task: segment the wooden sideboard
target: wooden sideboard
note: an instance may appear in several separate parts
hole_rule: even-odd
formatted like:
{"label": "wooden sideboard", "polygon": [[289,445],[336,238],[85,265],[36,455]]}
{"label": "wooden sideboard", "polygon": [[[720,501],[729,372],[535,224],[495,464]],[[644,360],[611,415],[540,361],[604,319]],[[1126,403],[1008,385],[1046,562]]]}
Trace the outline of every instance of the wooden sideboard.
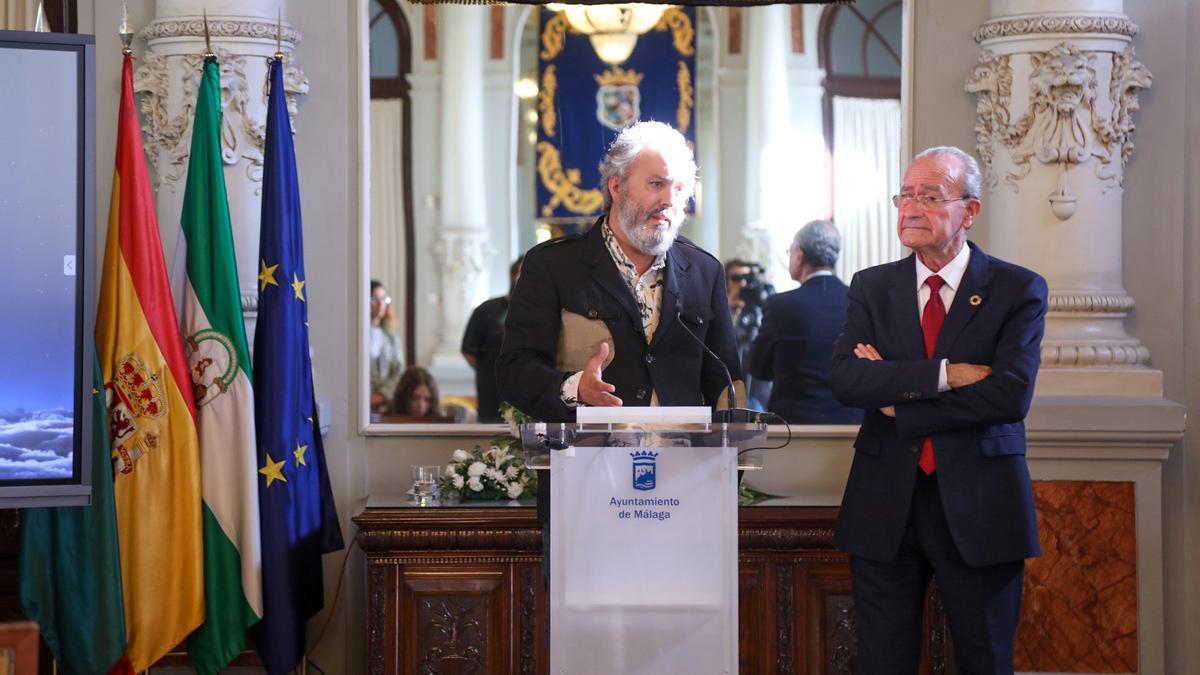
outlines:
{"label": "wooden sideboard", "polygon": [[[464,503],[420,508],[397,500],[372,499],[354,521],[360,530],[359,541],[367,557],[367,671],[372,675],[544,674],[548,672],[546,633],[548,606],[542,578],[542,531],[533,505]],[[852,673],[856,654],[853,607],[847,557],[831,546],[836,507],[759,505],[739,508],[739,665],[742,674]],[[949,673],[946,629],[935,590],[931,592],[922,673]]]}

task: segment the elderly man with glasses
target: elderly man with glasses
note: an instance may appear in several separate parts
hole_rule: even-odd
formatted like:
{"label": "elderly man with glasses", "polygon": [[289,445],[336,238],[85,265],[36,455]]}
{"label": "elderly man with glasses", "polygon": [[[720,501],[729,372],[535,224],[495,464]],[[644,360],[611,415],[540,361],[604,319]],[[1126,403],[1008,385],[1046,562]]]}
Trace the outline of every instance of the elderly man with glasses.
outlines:
{"label": "elderly man with glasses", "polygon": [[1036,273],[990,256],[966,238],[981,207],[980,173],[975,159],[958,148],[938,147],[921,152],[908,167],[896,198],[898,236],[914,255],[859,272],[851,283],[846,323],[834,350],[830,381],[834,395],[845,404],[866,409],[840,512],[834,544],[849,553],[859,637],[858,673],[916,674],[920,658],[923,603],[930,578],[936,578],[948,620],[958,674],[1011,673],[1025,558],[1040,556],[1023,421],[1031,404],[1047,305],[1047,283]]}

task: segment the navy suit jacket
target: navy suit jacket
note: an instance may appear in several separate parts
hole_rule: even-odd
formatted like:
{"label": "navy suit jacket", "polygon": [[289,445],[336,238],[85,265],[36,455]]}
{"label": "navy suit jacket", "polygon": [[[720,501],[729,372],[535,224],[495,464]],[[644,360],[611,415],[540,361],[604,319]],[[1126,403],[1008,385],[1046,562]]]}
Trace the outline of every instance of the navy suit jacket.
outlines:
{"label": "navy suit jacket", "polygon": [[[650,405],[652,391],[662,406],[714,406],[728,387],[727,371],[734,381],[741,378],[725,287],[724,268],[717,259],[680,236],[666,254],[661,316],[651,343],[647,343],[635,299],[604,244],[599,221],[585,233],[552,240],[534,247],[525,257],[520,278],[512,294],[501,352],[497,364],[497,378],[502,398],[532,417],[545,421],[574,421],[575,411],[564,404],[560,396],[561,385],[574,371],[559,368],[558,350],[563,327],[593,324],[596,330],[612,335],[611,361],[603,370],[603,379],[614,386],[624,405]],[[725,363],[725,367],[704,351],[701,341]],[[586,350],[590,354],[600,345],[598,340]]]}
{"label": "navy suit jacket", "polygon": [[[1034,272],[989,256],[970,243],[970,260],[931,357],[926,359],[918,311],[914,257],[864,270],[852,279],[845,328],[835,347],[831,372],[832,391],[841,402],[866,409],[844,495],[834,542],[842,551],[886,562],[896,557],[908,516],[923,437],[932,436],[940,492],[952,537],[967,565],[981,566],[1041,555],[1027,463],[1024,421],[1032,399],[1047,306],[1047,284]],[[943,357],[951,362],[990,365],[993,372],[979,383],[941,393],[937,392],[938,366]],[[853,352],[856,343],[870,343],[882,354],[883,362],[858,359]],[[878,408],[895,405],[895,418],[884,415]]]}
{"label": "navy suit jacket", "polygon": [[864,416],[861,409],[844,406],[834,398],[829,386],[830,362],[834,345],[845,320],[847,309],[847,287],[836,276],[823,275],[810,278],[798,288],[771,296],[766,302],[761,329],[752,349],[750,370],[754,378],[773,381],[767,408],[793,424],[859,424]]}

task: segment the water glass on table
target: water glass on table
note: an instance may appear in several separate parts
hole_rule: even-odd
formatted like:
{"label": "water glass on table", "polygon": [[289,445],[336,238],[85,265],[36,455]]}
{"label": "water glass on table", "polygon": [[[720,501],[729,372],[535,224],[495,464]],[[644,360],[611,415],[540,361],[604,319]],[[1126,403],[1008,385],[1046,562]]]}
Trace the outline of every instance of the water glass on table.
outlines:
{"label": "water glass on table", "polygon": [[420,504],[425,504],[429,500],[437,496],[437,484],[442,467],[438,465],[411,465],[412,483],[412,497]]}

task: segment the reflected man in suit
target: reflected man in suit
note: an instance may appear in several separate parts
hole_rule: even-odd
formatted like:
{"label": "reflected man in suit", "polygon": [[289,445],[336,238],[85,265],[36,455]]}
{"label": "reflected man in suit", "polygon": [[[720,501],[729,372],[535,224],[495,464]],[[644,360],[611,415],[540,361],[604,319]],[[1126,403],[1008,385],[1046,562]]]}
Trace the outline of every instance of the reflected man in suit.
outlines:
{"label": "reflected man in suit", "polygon": [[829,368],[834,345],[845,320],[847,305],[847,287],[833,273],[841,248],[841,237],[836,227],[827,220],[815,220],[806,224],[797,232],[789,249],[789,276],[802,285],[798,288],[772,296],[767,300],[761,329],[752,349],[750,370],[755,380],[768,380],[773,382],[767,408],[793,424],[859,424],[862,419],[862,409],[844,406],[834,398],[829,386]]}
{"label": "reflected man in suit", "polygon": [[834,544],[849,553],[859,634],[858,674],[916,673],[921,651],[922,605],[931,576],[937,579],[954,645],[957,671],[962,674],[1011,673],[1025,558],[1040,556],[1023,421],[1031,405],[1047,306],[1047,283],[1036,273],[990,256],[966,238],[981,205],[981,180],[976,160],[958,148],[938,147],[921,152],[908,167],[896,203],[898,236],[914,255],[857,273],[851,283],[846,324],[834,350],[830,384],[839,401],[866,409],[838,520]]}
{"label": "reflected man in suit", "polygon": [[620,132],[600,165],[605,212],[587,232],[542,243],[527,252],[520,280],[512,294],[497,371],[501,397],[527,414],[544,421],[573,421],[578,406],[664,405],[669,406],[715,406],[725,398],[729,379],[740,380],[740,367],[727,304],[723,264],[678,233],[695,186],[697,168],[691,151],[681,133],[661,122],[639,122]]}

